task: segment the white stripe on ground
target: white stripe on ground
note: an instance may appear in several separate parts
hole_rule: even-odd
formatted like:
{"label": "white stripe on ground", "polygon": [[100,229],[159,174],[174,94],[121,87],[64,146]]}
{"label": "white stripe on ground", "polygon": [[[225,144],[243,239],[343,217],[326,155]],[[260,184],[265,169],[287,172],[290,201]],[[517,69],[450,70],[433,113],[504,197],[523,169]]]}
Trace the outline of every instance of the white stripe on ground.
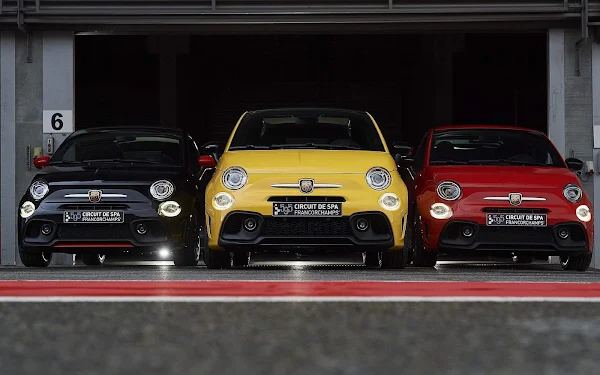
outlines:
{"label": "white stripe on ground", "polygon": [[302,297],[298,296],[286,297],[282,296],[270,297],[184,297],[175,296],[173,297],[163,296],[125,297],[65,296],[58,297],[0,297],[0,303],[7,302],[11,303],[16,302],[40,303],[51,302],[88,302],[93,303],[128,302],[174,302],[197,303],[207,303],[221,302],[225,303],[240,302],[252,302],[256,303],[271,302],[386,302],[497,302],[564,302],[571,303],[575,302],[600,303],[600,297],[484,297],[405,297]]}

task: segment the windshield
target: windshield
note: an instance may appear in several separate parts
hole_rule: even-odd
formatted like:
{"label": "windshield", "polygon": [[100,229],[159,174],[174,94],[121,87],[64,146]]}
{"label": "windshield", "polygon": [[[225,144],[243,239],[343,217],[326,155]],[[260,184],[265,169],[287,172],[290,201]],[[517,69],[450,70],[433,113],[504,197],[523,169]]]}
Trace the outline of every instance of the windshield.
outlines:
{"label": "windshield", "polygon": [[182,149],[182,138],[175,134],[138,131],[124,131],[113,131],[85,133],[66,141],[57,151],[51,159],[50,164],[80,163],[103,162],[149,164],[181,165],[183,160]]}
{"label": "windshield", "polygon": [[385,151],[381,138],[374,124],[366,114],[352,111],[336,110],[316,110],[283,110],[261,111],[245,115],[233,136],[229,150],[252,149],[298,149],[305,148],[328,149],[341,149],[379,151]]}
{"label": "windshield", "polygon": [[433,133],[430,157],[429,161],[430,165],[459,165],[463,164],[482,165],[529,165],[555,167],[565,167],[561,157],[546,136],[539,133],[521,130],[497,129],[459,129],[451,130],[437,131]]}

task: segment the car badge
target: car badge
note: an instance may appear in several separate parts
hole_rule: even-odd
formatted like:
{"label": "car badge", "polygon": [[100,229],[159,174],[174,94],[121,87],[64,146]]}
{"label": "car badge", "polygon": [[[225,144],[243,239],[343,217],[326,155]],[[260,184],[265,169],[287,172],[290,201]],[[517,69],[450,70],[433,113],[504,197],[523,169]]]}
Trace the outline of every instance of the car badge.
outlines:
{"label": "car badge", "polygon": [[299,187],[301,192],[306,194],[311,193],[314,189],[314,180],[312,179],[303,179],[299,181]]}
{"label": "car badge", "polygon": [[510,193],[509,196],[509,201],[511,205],[516,206],[520,205],[522,202],[522,194],[520,193]]}
{"label": "car badge", "polygon": [[101,200],[102,192],[101,190],[90,190],[88,193],[89,201],[95,203],[95,202],[99,202]]}

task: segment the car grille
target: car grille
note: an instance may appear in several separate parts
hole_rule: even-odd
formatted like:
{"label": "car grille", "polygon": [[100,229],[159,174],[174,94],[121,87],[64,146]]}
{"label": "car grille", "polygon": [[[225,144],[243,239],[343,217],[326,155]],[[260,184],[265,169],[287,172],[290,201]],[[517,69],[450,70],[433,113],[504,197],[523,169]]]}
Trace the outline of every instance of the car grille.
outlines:
{"label": "car grille", "polygon": [[548,227],[536,228],[501,227],[491,227],[481,226],[479,230],[478,238],[481,242],[488,243],[504,243],[508,244],[513,243],[536,244],[543,244],[553,240],[552,229]]}
{"label": "car grille", "polygon": [[273,236],[284,237],[288,236],[297,237],[343,237],[351,235],[351,230],[347,218],[266,218],[263,234],[266,236]]}
{"label": "car grille", "polygon": [[66,225],[59,225],[57,235],[57,239],[72,240],[88,240],[107,239],[116,240],[127,239],[131,237],[130,225],[116,224],[84,224],[80,225],[76,224],[68,224]]}

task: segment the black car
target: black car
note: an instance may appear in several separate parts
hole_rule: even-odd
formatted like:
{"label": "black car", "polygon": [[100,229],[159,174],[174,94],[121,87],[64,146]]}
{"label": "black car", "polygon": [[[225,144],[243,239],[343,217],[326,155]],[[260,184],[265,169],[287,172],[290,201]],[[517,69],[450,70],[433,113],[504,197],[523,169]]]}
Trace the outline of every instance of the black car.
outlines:
{"label": "black car", "polygon": [[85,265],[101,265],[104,261],[106,254],[164,252],[169,251],[176,266],[197,266],[201,254],[200,233],[204,219],[204,188],[201,179],[202,169],[199,165],[199,147],[188,133],[175,128],[121,127],[87,129],[74,132],[61,144],[52,157],[37,158],[34,164],[41,169],[20,201],[18,226],[20,259],[25,266],[44,267],[49,264],[53,253],[78,254]]}

